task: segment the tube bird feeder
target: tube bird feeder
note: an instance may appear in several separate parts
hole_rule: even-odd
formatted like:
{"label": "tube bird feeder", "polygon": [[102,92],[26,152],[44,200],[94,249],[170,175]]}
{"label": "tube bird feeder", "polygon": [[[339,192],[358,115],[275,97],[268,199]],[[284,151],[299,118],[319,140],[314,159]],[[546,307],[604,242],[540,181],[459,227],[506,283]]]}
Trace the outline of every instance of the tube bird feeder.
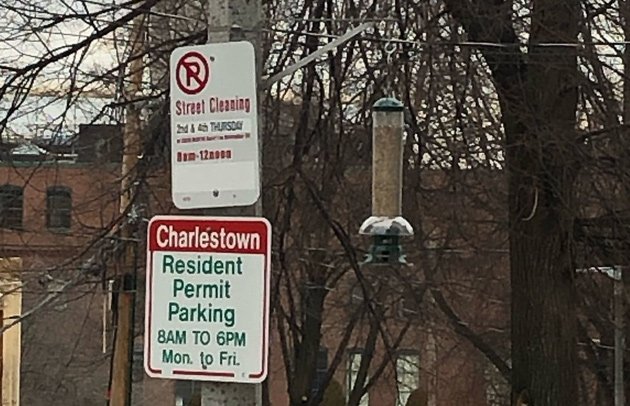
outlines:
{"label": "tube bird feeder", "polygon": [[364,221],[359,230],[359,234],[372,236],[373,240],[367,257],[364,263],[377,264],[407,264],[400,243],[400,237],[413,235],[413,228],[402,215],[403,142],[404,107],[401,102],[394,98],[381,98],[373,106],[372,119],[373,123],[372,134],[373,138],[372,147],[372,215]]}

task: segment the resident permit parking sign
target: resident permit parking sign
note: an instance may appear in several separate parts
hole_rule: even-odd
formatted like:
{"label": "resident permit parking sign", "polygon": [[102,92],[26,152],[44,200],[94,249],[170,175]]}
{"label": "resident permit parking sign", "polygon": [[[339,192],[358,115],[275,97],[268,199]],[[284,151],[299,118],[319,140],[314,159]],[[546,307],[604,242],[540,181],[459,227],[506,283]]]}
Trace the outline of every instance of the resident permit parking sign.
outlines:
{"label": "resident permit parking sign", "polygon": [[150,377],[160,378],[228,382],[255,383],[263,381],[267,376],[268,349],[271,227],[267,219],[255,218],[157,216],[152,219],[148,228],[146,287],[145,344],[145,370]]}
{"label": "resident permit parking sign", "polygon": [[260,195],[257,96],[254,46],[249,42],[230,42],[178,48],[171,54],[170,69],[171,164],[172,174],[172,197],[175,205],[181,209],[245,206],[254,204]]}

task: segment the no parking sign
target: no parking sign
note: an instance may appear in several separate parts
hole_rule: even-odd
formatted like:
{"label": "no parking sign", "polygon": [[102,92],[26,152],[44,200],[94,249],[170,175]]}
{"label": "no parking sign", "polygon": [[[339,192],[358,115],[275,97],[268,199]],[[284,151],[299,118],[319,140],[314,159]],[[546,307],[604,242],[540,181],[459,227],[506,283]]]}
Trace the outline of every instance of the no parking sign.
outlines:
{"label": "no parking sign", "polygon": [[255,203],[260,195],[258,124],[255,54],[252,44],[248,42],[230,42],[178,48],[171,54],[170,87],[172,197],[177,208],[184,209],[247,206]]}

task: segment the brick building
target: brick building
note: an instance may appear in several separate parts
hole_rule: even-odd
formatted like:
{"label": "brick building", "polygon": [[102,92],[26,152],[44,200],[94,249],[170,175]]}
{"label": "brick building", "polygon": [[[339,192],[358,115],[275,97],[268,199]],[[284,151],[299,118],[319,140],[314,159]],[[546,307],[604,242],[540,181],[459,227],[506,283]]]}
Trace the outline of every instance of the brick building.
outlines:
{"label": "brick building", "polygon": [[35,405],[65,404],[70,405],[96,404],[95,399],[104,399],[108,373],[108,355],[103,353],[102,334],[102,311],[103,295],[94,287],[98,280],[97,274],[88,276],[85,282],[67,289],[65,285],[81,270],[86,256],[83,251],[88,250],[98,234],[106,231],[117,217],[117,195],[116,190],[118,165],[106,162],[77,162],[76,158],[61,154],[52,154],[32,144],[13,149],[5,156],[0,167],[0,235],[2,255],[6,257],[20,257],[23,261],[22,272],[24,311],[31,309],[46,300],[59,295],[51,304],[35,312],[23,322],[21,386],[22,404]]}
{"label": "brick building", "polygon": [[[106,247],[96,242],[118,222],[120,131],[114,126],[84,126],[73,147],[52,149],[42,145],[29,144],[6,149],[0,167],[0,244],[3,256],[17,256],[23,258],[24,308],[26,312],[52,295],[56,299],[30,316],[23,322],[22,403],[30,406],[49,405],[102,405],[106,398],[112,338],[111,333],[110,295],[103,289],[102,272],[94,262],[86,266],[86,258],[98,257]],[[470,343],[453,332],[452,326],[440,316],[435,303],[419,311],[413,300],[398,300],[406,296],[397,283],[388,284],[389,276],[378,269],[367,273],[374,283],[384,285],[383,301],[388,302],[387,325],[392,334],[405,328],[407,332],[395,348],[388,348],[381,339],[368,354],[363,346],[370,328],[359,325],[346,345],[339,350],[344,326],[348,324],[354,308],[362,305],[362,293],[352,278],[342,282],[326,305],[322,344],[318,354],[314,392],[332,363],[340,363],[333,377],[347,396],[358,374],[362,356],[374,357],[368,372],[377,376],[360,402],[360,406],[379,405],[403,406],[412,391],[420,389],[427,405],[501,405],[506,388],[500,376]],[[490,340],[503,341],[507,304],[504,300],[505,276],[505,253],[482,258],[473,254],[463,254],[453,251],[440,253],[451,257],[440,265],[444,270],[441,283],[450,287],[444,292],[457,302],[457,315],[472,324]],[[190,382],[173,382],[146,378],[142,369],[141,336],[136,343],[134,370],[134,405],[182,405],[193,398],[198,386]],[[278,334],[272,319],[272,331],[269,394],[272,405],[288,405],[285,365]],[[146,203],[151,213],[172,213],[166,173],[152,173],[150,179],[152,197]],[[426,265],[436,258],[414,251],[410,262]],[[474,275],[492,270],[496,273],[495,283],[475,279]],[[88,275],[81,284],[64,287],[79,271]],[[143,300],[138,298],[138,332],[142,329]],[[425,215],[440,217],[443,206],[437,211]],[[412,274],[420,272],[413,266],[406,270]],[[417,279],[418,290],[427,285]]]}

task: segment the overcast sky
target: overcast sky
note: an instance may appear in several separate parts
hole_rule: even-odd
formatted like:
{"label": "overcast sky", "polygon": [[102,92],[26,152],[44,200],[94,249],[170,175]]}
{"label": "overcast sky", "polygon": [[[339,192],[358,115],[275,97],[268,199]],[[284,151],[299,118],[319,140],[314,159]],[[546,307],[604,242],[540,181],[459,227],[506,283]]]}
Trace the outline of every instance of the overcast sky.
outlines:
{"label": "overcast sky", "polygon": [[[104,6],[101,2],[91,0],[83,1],[44,0],[26,5],[20,0],[3,0],[0,11],[0,85],[4,85],[12,73],[10,68],[22,68],[57,55],[108,25],[126,12],[110,2]],[[49,65],[38,73],[31,92],[34,97],[28,97],[18,112],[12,116],[4,135],[17,135],[26,137],[50,135],[59,132],[65,134],[75,132],[78,124],[91,122],[109,100],[100,100],[93,97],[83,97],[69,103],[65,97],[74,79],[77,87],[82,88],[100,74],[119,65],[118,61],[124,59],[126,29],[120,29],[76,53]],[[0,115],[5,112],[12,100],[10,89],[0,100]],[[88,89],[111,93],[111,89],[94,82]],[[90,20],[82,16],[108,10]],[[39,97],[42,93],[56,94],[60,97]],[[64,21],[52,24],[53,19],[62,17]]]}

